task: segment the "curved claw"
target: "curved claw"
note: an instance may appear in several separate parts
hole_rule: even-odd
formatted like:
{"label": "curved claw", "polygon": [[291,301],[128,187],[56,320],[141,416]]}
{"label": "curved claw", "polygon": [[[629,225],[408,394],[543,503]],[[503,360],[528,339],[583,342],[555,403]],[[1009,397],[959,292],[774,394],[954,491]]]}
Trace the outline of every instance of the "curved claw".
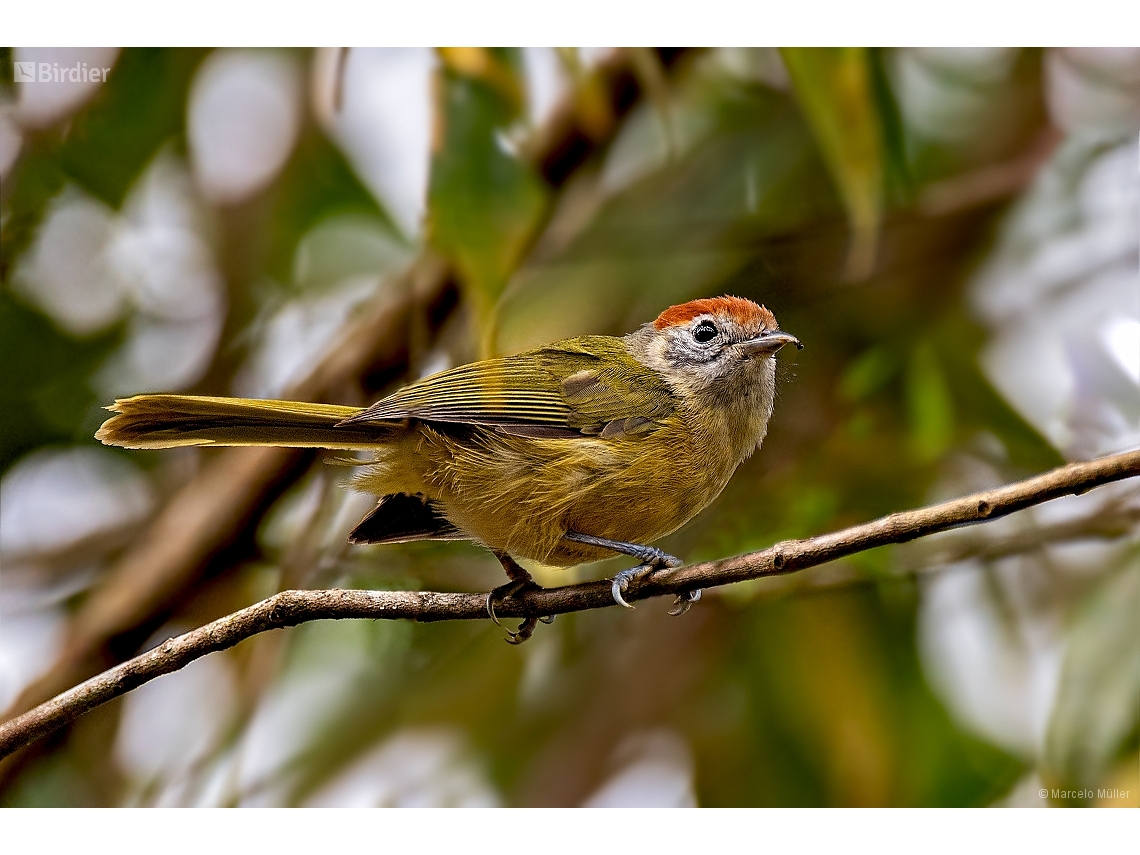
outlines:
{"label": "curved claw", "polygon": [[520,578],[513,578],[507,583],[494,589],[488,593],[486,600],[486,609],[488,616],[492,622],[507,632],[506,642],[515,645],[523,643],[531,637],[539,620],[548,624],[553,622],[555,616],[531,617],[526,617],[517,631],[512,631],[503,626],[497,616],[495,609],[495,600],[510,597],[528,589],[539,587],[528,574]]}
{"label": "curved claw", "polygon": [[502,625],[495,612],[494,605],[494,600],[495,592],[493,591],[487,594],[486,603],[486,611],[491,621],[502,629]]}
{"label": "curved claw", "polygon": [[669,616],[681,616],[688,612],[692,605],[701,599],[702,591],[697,589],[677,595],[673,604],[667,613]]}
{"label": "curved claw", "polygon": [[645,563],[622,571],[614,575],[611,591],[615,603],[631,610],[635,608],[623,598],[622,593],[628,590],[630,583],[652,572],[657,568],[655,564]]}
{"label": "curved claw", "polygon": [[552,615],[547,615],[537,618],[541,623],[549,625],[555,622],[556,615],[550,614]]}
{"label": "curved claw", "polygon": [[533,634],[534,630],[537,625],[538,618],[528,617],[523,622],[517,631],[513,631],[507,630],[507,638],[504,639],[508,644],[517,645],[521,644],[528,640]]}
{"label": "curved claw", "polygon": [[622,593],[623,589],[628,587],[627,579],[621,578],[620,575],[615,576],[612,585],[612,596],[616,604],[631,610],[636,608],[624,600]]}

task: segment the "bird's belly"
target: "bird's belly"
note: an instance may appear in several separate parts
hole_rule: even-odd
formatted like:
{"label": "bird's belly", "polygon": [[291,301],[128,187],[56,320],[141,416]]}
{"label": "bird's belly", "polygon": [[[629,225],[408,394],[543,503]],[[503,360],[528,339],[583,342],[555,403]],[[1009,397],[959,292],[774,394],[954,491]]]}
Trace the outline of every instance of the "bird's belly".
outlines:
{"label": "bird's belly", "polygon": [[476,445],[468,443],[450,448],[446,460],[440,460],[428,477],[428,496],[438,501],[453,524],[494,550],[556,566],[570,566],[612,556],[609,551],[564,541],[566,530],[634,543],[649,543],[681,527],[717,496],[731,475],[731,467],[720,464],[708,450],[696,451],[684,438],[655,436],[616,442],[596,439],[536,440],[493,435]]}

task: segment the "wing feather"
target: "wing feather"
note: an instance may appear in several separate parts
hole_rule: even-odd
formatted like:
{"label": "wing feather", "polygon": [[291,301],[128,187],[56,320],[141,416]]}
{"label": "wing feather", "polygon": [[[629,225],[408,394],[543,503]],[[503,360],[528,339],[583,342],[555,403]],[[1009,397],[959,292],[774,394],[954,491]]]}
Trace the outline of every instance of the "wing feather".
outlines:
{"label": "wing feather", "polygon": [[430,376],[410,385],[345,420],[344,424],[408,419],[489,426],[510,435],[548,438],[601,435],[605,438],[647,434],[676,407],[672,391],[662,377],[642,366],[626,349],[620,338],[588,336],[552,344],[518,355],[468,364]]}

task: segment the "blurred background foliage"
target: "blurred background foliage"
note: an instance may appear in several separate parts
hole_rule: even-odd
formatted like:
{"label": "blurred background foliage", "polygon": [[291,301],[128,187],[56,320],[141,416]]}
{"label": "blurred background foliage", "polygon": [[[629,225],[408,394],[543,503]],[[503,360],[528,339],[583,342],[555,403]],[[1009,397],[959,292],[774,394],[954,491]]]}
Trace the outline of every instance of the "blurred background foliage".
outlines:
{"label": "blurred background foliage", "polygon": [[[344,488],[348,471],[316,454],[198,451],[120,453],[91,439],[112,397],[142,391],[310,397],[359,404],[454,363],[581,333],[626,333],[674,302],[728,292],[765,302],[807,348],[781,357],[779,396],[769,438],[710,509],[661,545],[691,561],[728,555],[814,534],[1140,443],[1140,290],[1138,286],[1140,54],[1137,50],[923,49],[356,49],[352,50],[4,49],[0,92],[1,268],[0,702],[12,715],[114,662],[285,587],[316,586],[485,590],[501,581],[497,561],[469,544],[347,548],[344,537],[370,504]],[[563,617],[517,649],[491,624],[319,623],[260,637],[155,681],[0,765],[0,801],[7,805],[937,805],[1138,803],[1140,495],[1127,483],[904,548],[879,549],[809,572],[712,591],[683,619],[666,618],[661,603]],[[107,83],[13,82],[14,62],[111,69]],[[534,569],[546,585],[605,575],[620,561],[557,572]],[[1040,788],[1094,788],[1088,799],[1040,798]]]}

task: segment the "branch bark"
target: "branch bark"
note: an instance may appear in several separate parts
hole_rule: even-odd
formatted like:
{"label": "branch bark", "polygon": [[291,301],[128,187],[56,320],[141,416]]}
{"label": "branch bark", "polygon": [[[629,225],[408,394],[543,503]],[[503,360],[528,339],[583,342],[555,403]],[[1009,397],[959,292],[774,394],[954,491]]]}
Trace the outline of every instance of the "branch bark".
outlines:
{"label": "branch bark", "polygon": [[[288,590],[173,639],[90,679],[0,726],[0,757],[5,757],[87,712],[159,676],[170,673],[211,652],[227,649],[257,634],[314,620],[339,619],[403,619],[423,622],[486,619],[486,594],[332,589],[334,590]],[[813,538],[782,542],[758,552],[653,573],[624,596],[633,601],[799,571],[882,545],[902,543],[946,530],[992,520],[1064,495],[1082,493],[1104,484],[1140,475],[1140,449],[1079,463],[1073,463],[1020,482],[919,509],[894,514],[863,524]],[[608,579],[555,588],[526,591],[503,601],[496,611],[502,617],[533,617],[567,613],[614,606]]]}

